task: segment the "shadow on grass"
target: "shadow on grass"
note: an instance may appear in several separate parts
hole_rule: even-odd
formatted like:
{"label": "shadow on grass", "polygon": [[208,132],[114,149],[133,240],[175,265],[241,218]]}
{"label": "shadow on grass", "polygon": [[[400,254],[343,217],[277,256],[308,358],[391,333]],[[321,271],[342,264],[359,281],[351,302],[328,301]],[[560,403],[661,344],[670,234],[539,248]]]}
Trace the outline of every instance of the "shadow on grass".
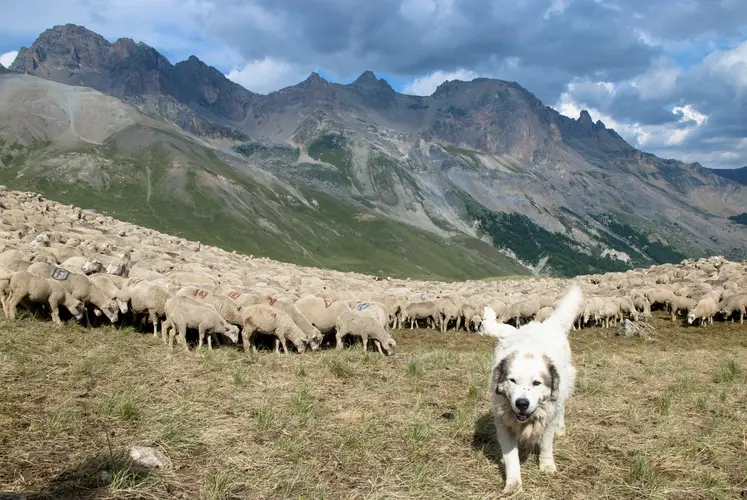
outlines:
{"label": "shadow on grass", "polygon": [[89,500],[103,496],[115,490],[124,490],[129,489],[146,480],[153,471],[136,465],[124,452],[112,455],[104,453],[99,455],[92,457],[52,478],[47,485],[37,492],[0,492],[0,500],[39,500],[66,499]]}
{"label": "shadow on grass", "polygon": [[[502,466],[502,458],[501,449],[497,439],[493,417],[491,412],[487,412],[478,418],[475,424],[472,443],[471,444],[473,450],[482,452],[489,460]],[[504,474],[503,467],[501,467],[503,475]]]}

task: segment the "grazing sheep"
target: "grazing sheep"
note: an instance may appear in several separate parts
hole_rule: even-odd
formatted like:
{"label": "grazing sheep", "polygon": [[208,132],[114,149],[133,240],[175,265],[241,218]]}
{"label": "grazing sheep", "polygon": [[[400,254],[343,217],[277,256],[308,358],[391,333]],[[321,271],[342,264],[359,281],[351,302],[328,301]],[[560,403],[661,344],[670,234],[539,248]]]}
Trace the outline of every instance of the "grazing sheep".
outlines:
{"label": "grazing sheep", "polygon": [[141,314],[147,314],[149,321],[153,324],[154,330],[154,337],[158,337],[158,328],[160,319],[165,317],[165,304],[171,298],[171,294],[163,287],[138,278],[129,278],[123,282],[122,290],[130,300],[129,304],[129,308],[132,313],[136,315]]}
{"label": "grazing sheep", "polygon": [[730,297],[720,302],[717,306],[720,313],[726,318],[731,318],[734,312],[739,312],[739,323],[743,325],[744,318],[747,308],[747,294],[738,294]]}
{"label": "grazing sheep", "polygon": [[257,351],[253,336],[256,332],[275,336],[275,351],[279,353],[279,346],[282,345],[284,354],[288,352],[286,339],[291,341],[300,353],[304,352],[308,342],[306,336],[287,313],[268,305],[258,304],[242,308],[242,313],[244,317],[244,328],[242,338],[244,350],[248,350],[247,344],[251,345],[253,352]]}
{"label": "grazing sheep", "polygon": [[463,303],[459,308],[458,318],[457,319],[456,330],[459,331],[463,326],[465,331],[470,331],[470,327],[474,324],[474,319],[478,317],[478,325],[481,320],[481,316],[479,313],[478,309],[467,303]]}
{"label": "grazing sheep", "polygon": [[688,312],[692,310],[696,307],[697,303],[696,301],[692,299],[687,297],[673,296],[669,302],[670,311],[671,315],[671,320],[675,321],[680,311],[684,311],[687,317]]}
{"label": "grazing sheep", "polygon": [[710,296],[700,300],[694,308],[690,310],[687,316],[687,320],[689,324],[693,324],[696,320],[700,320],[700,325],[705,326],[706,322],[713,323],[713,317],[718,311],[716,302]]}
{"label": "grazing sheep", "polygon": [[534,321],[539,323],[544,321],[551,316],[554,310],[553,306],[545,306],[539,310],[535,316]]}
{"label": "grazing sheep", "polygon": [[423,301],[419,302],[413,302],[406,306],[402,314],[402,321],[406,324],[409,320],[411,329],[414,329],[417,321],[423,319],[427,320],[429,328],[434,328],[439,325],[440,314],[436,303],[429,301]]}
{"label": "grazing sheep", "polygon": [[[74,297],[85,304],[90,304],[105,314],[110,321],[114,323],[118,320],[119,308],[115,299],[109,297],[97,286],[93,284],[85,275],[68,271],[68,270],[45,263],[35,263],[28,267],[28,272],[32,273],[44,278],[50,278],[56,281]],[[91,327],[87,309],[84,314],[86,321],[87,327]]]}
{"label": "grazing sheep", "polygon": [[[226,322],[211,305],[202,303],[185,296],[176,296],[166,300],[165,307],[166,321],[163,328],[163,339],[168,332],[169,348],[173,351],[174,338],[177,329],[185,349],[188,353],[189,349],[186,339],[187,328],[198,329],[198,350],[202,347],[205,335],[215,333],[223,334],[229,337],[234,343],[238,343],[239,328]],[[208,335],[208,347],[212,350],[212,335]]]}
{"label": "grazing sheep", "polygon": [[380,354],[383,356],[382,347],[388,356],[393,354],[396,343],[379,321],[372,317],[353,311],[346,311],[337,318],[336,325],[336,349],[341,350],[343,346],[342,338],[348,335],[354,335],[362,338],[363,347],[364,353],[367,349],[368,339],[372,338]]}
{"label": "grazing sheep", "polygon": [[229,297],[215,294],[207,290],[196,287],[190,287],[188,286],[180,289],[174,296],[184,296],[192,298],[194,300],[212,305],[218,312],[224,320],[231,324],[243,327],[243,317],[236,302]]}
{"label": "grazing sheep", "polygon": [[120,282],[120,287],[111,275],[101,274],[95,274],[90,276],[89,275],[89,280],[103,291],[106,296],[115,300],[121,313],[125,314],[129,311],[128,306],[129,296],[121,290],[121,280]]}
{"label": "grazing sheep", "polygon": [[78,320],[82,319],[85,308],[84,304],[75,298],[56,281],[44,278],[25,271],[19,271],[11,276],[7,285],[2,286],[9,291],[9,296],[6,302],[4,310],[6,318],[15,320],[15,309],[21,300],[27,299],[32,302],[49,305],[53,323],[62,325],[59,313],[59,305],[63,306]]}
{"label": "grazing sheep", "polygon": [[311,296],[301,298],[294,304],[306,319],[323,334],[329,333],[335,329],[336,321],[337,317],[342,313],[350,309],[348,305],[341,301],[331,301],[317,297]]}

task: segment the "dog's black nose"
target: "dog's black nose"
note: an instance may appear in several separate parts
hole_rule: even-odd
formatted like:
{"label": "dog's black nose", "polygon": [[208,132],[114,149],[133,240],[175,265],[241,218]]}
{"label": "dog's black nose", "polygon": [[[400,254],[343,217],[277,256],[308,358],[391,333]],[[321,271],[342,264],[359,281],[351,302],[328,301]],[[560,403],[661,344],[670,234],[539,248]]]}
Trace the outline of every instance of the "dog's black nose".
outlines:
{"label": "dog's black nose", "polygon": [[520,398],[516,400],[515,404],[516,408],[520,410],[520,411],[524,411],[529,407],[530,403],[528,399],[524,398]]}

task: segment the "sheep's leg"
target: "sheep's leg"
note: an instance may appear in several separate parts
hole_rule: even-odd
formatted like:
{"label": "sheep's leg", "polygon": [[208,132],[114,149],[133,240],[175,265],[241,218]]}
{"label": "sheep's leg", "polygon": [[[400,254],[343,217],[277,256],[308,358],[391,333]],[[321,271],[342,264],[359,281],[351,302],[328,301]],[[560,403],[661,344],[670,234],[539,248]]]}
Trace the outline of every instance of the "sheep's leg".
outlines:
{"label": "sheep's leg", "polygon": [[744,310],[740,310],[740,319],[739,323],[742,324],[743,324],[744,318]]}
{"label": "sheep's leg", "polygon": [[6,312],[6,319],[15,320],[16,318],[16,310],[17,306],[20,301],[21,297],[17,294],[13,293],[11,296],[6,305],[5,314]]}
{"label": "sheep's leg", "polygon": [[92,327],[89,316],[88,308],[87,308],[84,303],[84,313],[86,324],[86,328],[92,328]]}
{"label": "sheep's leg", "polygon": [[283,353],[286,354],[288,354],[287,344],[284,335],[280,337],[280,343],[283,349]]}
{"label": "sheep's leg", "polygon": [[186,337],[187,333],[187,327],[186,323],[184,323],[179,325],[178,324],[181,342],[183,342],[185,352],[189,352],[189,348]]}
{"label": "sheep's leg", "polygon": [[375,340],[374,342],[376,346],[378,351],[382,357],[385,357],[385,355],[382,349],[381,344],[378,340]]}
{"label": "sheep's leg", "polygon": [[368,336],[364,334],[362,335],[361,336],[362,340],[362,344],[364,353],[367,351],[368,337]]}
{"label": "sheep's leg", "polygon": [[205,329],[203,325],[199,323],[198,328],[198,349],[201,349],[203,345],[204,341],[205,333]]}
{"label": "sheep's leg", "polygon": [[213,349],[212,346],[213,333],[211,332],[209,332],[208,334],[207,332],[208,349],[211,350]]}
{"label": "sheep's leg", "polygon": [[342,338],[344,337],[344,334],[341,335],[341,331],[336,332],[336,344],[335,349],[339,351],[340,350],[342,350],[343,346]]}
{"label": "sheep's leg", "polygon": [[154,334],[153,332],[154,337],[157,337],[158,333],[158,324],[159,320],[158,317],[154,311],[148,311],[149,319],[153,324],[154,330]]}

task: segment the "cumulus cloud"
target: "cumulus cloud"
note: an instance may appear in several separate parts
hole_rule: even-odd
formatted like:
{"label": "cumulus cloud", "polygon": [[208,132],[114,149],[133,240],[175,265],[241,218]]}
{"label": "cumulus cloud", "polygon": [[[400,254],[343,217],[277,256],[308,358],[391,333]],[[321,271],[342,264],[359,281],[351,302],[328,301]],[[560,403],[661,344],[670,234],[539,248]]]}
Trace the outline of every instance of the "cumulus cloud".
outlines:
{"label": "cumulus cloud", "polygon": [[446,81],[458,80],[465,81],[470,81],[480,76],[473,71],[461,69],[452,72],[437,71],[425,76],[416,79],[405,85],[403,91],[407,94],[423,96],[428,96],[432,94],[440,84]]}
{"label": "cumulus cloud", "polygon": [[240,69],[235,69],[227,75],[229,79],[254,92],[265,94],[290,85],[293,85],[304,79],[309,73],[291,65],[284,61],[268,57],[260,60],[251,61],[247,63]]}
{"label": "cumulus cloud", "polygon": [[14,2],[3,14],[0,24],[3,40],[28,46],[43,29],[68,22],[82,24],[112,40],[123,35],[149,44],[178,60],[194,54],[254,91],[269,91],[302,80],[312,68],[319,68],[329,75],[359,75],[365,68],[387,74],[405,83],[405,92],[428,95],[444,80],[495,77],[520,83],[546,103],[570,102],[588,106],[629,132],[638,145],[661,145],[661,154],[702,155],[705,161],[747,162],[747,156],[719,155],[718,151],[741,151],[733,141],[747,137],[745,90],[747,86],[747,3],[743,0],[469,0],[282,0],[38,0],[33,3]]}
{"label": "cumulus cloud", "polygon": [[6,68],[7,68],[13,63],[16,58],[17,54],[18,56],[18,51],[11,51],[0,55],[0,64],[1,64]]}

